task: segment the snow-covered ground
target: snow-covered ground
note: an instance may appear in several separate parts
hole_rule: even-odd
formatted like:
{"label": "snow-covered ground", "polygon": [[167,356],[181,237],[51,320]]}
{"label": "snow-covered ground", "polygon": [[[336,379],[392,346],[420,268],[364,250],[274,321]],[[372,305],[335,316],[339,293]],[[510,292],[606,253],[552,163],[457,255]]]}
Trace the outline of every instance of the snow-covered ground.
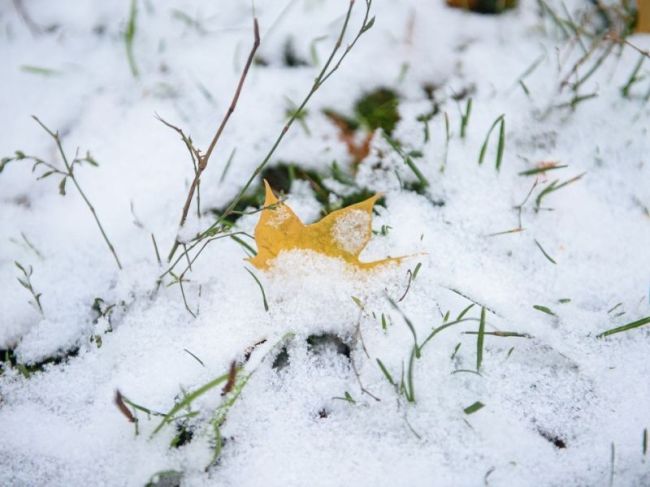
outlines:
{"label": "snow-covered ground", "polygon": [[[371,14],[377,19],[310,101],[303,121],[293,125],[268,165],[291,164],[319,175],[330,190],[331,205],[360,188],[385,194],[372,222],[375,232],[361,260],[408,255],[405,260],[365,272],[318,254],[294,251],[281,254],[269,272],[246,263],[246,248],[230,237],[210,242],[185,275],[182,289],[168,273],[160,283],[194,170],[180,136],[155,118],[156,114],[189,134],[198,148],[206,149],[228,106],[253,41],[251,2],[138,1],[132,52],[139,76],[131,74],[124,39],[131,2],[29,1],[4,2],[0,7],[0,57],[3,67],[0,95],[0,157],[13,157],[16,150],[62,167],[54,141],[29,115],[36,115],[49,129],[58,130],[67,156],[91,154],[100,166],[75,165],[75,178],[91,202],[124,268],[120,271],[87,206],[69,179],[64,197],[59,194],[59,175],[37,180],[46,170],[25,159],[7,162],[0,174],[0,485],[143,485],[160,477],[158,485],[306,486],[485,485],[650,485],[650,325],[599,338],[598,333],[650,316],[650,216],[649,59],[631,77],[642,55],[634,47],[593,40],[563,24],[566,36],[538,2],[524,0],[517,9],[493,17],[447,8],[441,0],[375,0]],[[234,198],[276,140],[290,112],[307,94],[340,33],[348,5],[344,0],[256,0],[262,42],[237,106],[202,177],[200,219],[194,204],[182,236],[191,241]],[[337,127],[323,110],[352,116],[356,101],[379,87],[398,93],[400,120],[389,140],[376,131],[368,154],[356,168]],[[308,179],[294,180],[286,201],[304,222],[320,220],[322,205]],[[581,19],[591,3],[549,1],[552,12],[594,31],[600,18]],[[233,360],[241,366],[231,392],[221,395],[226,379],[203,394],[191,394],[229,371]],[[366,5],[356,0],[342,48],[358,33]],[[252,234],[260,214],[248,211],[232,230]],[[162,417],[135,409],[132,403],[163,414],[185,403],[155,435]],[[650,49],[650,36],[639,34],[627,38],[637,49]],[[429,184],[424,187],[399,153],[407,154]],[[482,164],[477,161],[489,128],[502,113],[489,139]],[[564,166],[527,176],[543,162]],[[435,328],[456,321],[465,309],[463,320],[426,339]],[[501,129],[504,143],[499,172],[495,168]],[[333,160],[347,176],[332,178]],[[19,278],[39,295],[41,310]],[[158,264],[152,234],[164,264]]]}

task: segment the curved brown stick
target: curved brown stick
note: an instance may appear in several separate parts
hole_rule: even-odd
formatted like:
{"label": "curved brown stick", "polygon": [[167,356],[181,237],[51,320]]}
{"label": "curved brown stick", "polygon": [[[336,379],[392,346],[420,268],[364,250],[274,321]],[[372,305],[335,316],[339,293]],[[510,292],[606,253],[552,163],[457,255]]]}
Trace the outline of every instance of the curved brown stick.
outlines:
{"label": "curved brown stick", "polygon": [[[182,227],[186,221],[194,194],[200,182],[200,178],[203,172],[206,168],[211,155],[230,117],[234,111],[242,90],[246,77],[254,59],[255,54],[260,44],[260,39],[258,21],[256,17],[254,19],[254,42],[239,80],[237,87],[230,105],[225,114],[205,154],[199,158],[197,167],[194,178],[189,189],[188,194],[182,212],[179,227]],[[176,240],[168,257],[168,261],[170,261],[179,245],[178,239]]]}

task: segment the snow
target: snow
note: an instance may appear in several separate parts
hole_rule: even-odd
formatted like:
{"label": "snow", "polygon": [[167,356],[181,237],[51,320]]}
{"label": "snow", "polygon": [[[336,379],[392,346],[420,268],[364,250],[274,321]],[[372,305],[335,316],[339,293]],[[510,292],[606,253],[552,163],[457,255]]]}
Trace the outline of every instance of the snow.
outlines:
{"label": "snow", "polygon": [[[314,485],[610,485],[649,485],[650,452],[643,452],[643,435],[650,427],[650,326],[598,339],[600,332],[650,315],[650,137],[647,59],[627,99],[620,94],[640,56],[632,47],[614,51],[582,86],[580,94],[599,94],[567,110],[572,92],[559,86],[582,53],[576,40],[562,39],[550,20],[539,18],[537,2],[524,0],[516,10],[493,17],[447,8],[442,1],[377,1],[372,10],[377,20],[307,106],[306,129],[294,124],[271,161],[327,173],[333,161],[351,172],[346,147],[322,110],[328,107],[349,115],[358,97],[379,86],[398,91],[400,121],[391,137],[423,155],[413,159],[430,183],[423,195],[400,188],[418,179],[379,133],[353,176],[358,185],[385,194],[385,206],[376,205],[371,227],[376,231],[360,257],[365,263],[391,256],[410,257],[366,272],[309,251],[282,252],[268,272],[255,270],[269,306],[266,312],[259,286],[247,271],[245,249],[232,239],[213,240],[194,263],[180,290],[158,263],[152,233],[163,260],[177,235],[181,211],[194,172],[180,137],[155,119],[155,113],[184,130],[200,148],[206,148],[230,101],[253,40],[249,2],[140,2],[133,53],[141,76],[130,75],[123,39],[130,2],[51,2],[36,0],[0,5],[0,52],[5,66],[0,94],[0,156],[13,156],[15,149],[59,163],[53,141],[29,116],[33,114],[60,134],[67,154],[89,150],[100,165],[76,167],[76,175],[124,264],[119,271],[89,211],[70,183],[66,197],[58,195],[58,179],[37,180],[27,161],[10,162],[0,175],[0,350],[11,350],[19,364],[30,366],[54,358],[28,377],[4,361],[0,367],[0,482],[4,485],[145,485],[158,471],[181,471],[183,485],[290,486]],[[280,133],[289,108],[304,98],[317,74],[312,52],[324,63],[340,29],[348,2],[259,0],[254,4],[263,37],[259,53],[267,65],[253,65],[236,109],[201,180],[201,208],[222,208],[238,193]],[[208,469],[215,443],[210,420],[222,402],[221,385],[192,402],[193,441],[172,449],[173,424],[150,436],[161,418],[137,411],[139,435],[114,403],[115,391],[153,411],[167,411],[186,394],[227,372],[236,359],[250,376],[220,429],[225,442],[219,460]],[[407,374],[415,334],[420,345],[449,310],[451,322],[475,300],[464,321],[437,333],[412,362],[413,404],[390,383],[378,366],[378,358],[397,382]],[[285,201],[305,224],[319,220],[321,209],[310,183],[296,180]],[[494,170],[499,127],[493,131],[482,166],[476,162],[489,127],[504,113],[506,144],[500,171]],[[512,331],[524,337],[486,336],[479,375],[461,370],[476,370],[479,305],[486,306],[485,332]],[[197,218],[194,204],[181,238],[186,242],[215,220],[209,211]],[[14,262],[33,267],[31,281],[42,302],[43,316],[31,303]],[[531,196],[518,212],[536,178],[518,175],[542,161],[569,165],[540,176]],[[51,32],[33,36],[14,6],[21,3],[40,26],[58,26]],[[541,189],[556,179],[562,182],[584,174],[580,179],[546,196],[538,212],[534,202]],[[349,357],[331,343],[316,348],[307,341],[313,336],[336,335],[349,347]],[[288,38],[307,66],[285,67],[282,53]],[[458,135],[467,100],[453,97],[468,90],[473,106],[464,140]],[[440,111],[426,125],[416,118],[433,110],[424,85],[432,85]],[[235,228],[252,235],[259,213],[240,217]],[[347,41],[362,21],[364,2],[356,0]],[[650,35],[636,34],[628,39],[640,49],[650,49]],[[351,189],[324,176],[325,182],[343,196]],[[471,415],[463,411],[478,400],[486,406]],[[576,17],[586,4],[576,1],[567,4]],[[286,348],[288,365],[277,367],[276,357]],[[29,65],[57,71],[49,76],[31,71]],[[516,81],[536,62],[524,80],[529,96]],[[452,133],[446,143],[445,113]],[[547,306],[553,316],[532,306]]]}
{"label": "snow", "polygon": [[331,229],[332,237],[338,247],[349,253],[354,254],[360,252],[366,242],[368,230],[370,223],[370,217],[367,212],[360,210],[353,210],[348,213],[338,218]]}

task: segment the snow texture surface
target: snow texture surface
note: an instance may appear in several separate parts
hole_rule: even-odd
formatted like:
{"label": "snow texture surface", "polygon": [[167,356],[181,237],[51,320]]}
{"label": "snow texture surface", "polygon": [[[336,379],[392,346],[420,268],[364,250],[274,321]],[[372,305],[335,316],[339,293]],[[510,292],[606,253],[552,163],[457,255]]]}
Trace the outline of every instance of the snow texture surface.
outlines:
{"label": "snow texture surface", "polygon": [[[302,122],[293,125],[271,160],[322,174],[334,205],[360,188],[385,195],[372,220],[374,235],[360,257],[367,262],[395,255],[411,258],[366,272],[308,251],[283,252],[268,272],[254,271],[260,286],[246,270],[246,248],[230,237],[210,242],[179,286],[166,271],[166,254],[177,236],[188,243],[236,196],[276,139],[289,113],[304,98],[335,43],[348,2],[319,0],[256,0],[262,42],[238,104],[201,179],[201,218],[193,203],[186,227],[178,231],[181,209],[194,174],[185,144],[155,114],[181,129],[205,150],[228,106],[253,40],[251,2],[138,1],[133,53],[139,76],[130,71],[124,39],[131,2],[22,1],[0,4],[0,58],[4,61],[0,97],[0,156],[12,157],[17,149],[62,167],[55,142],[30,116],[59,132],[67,155],[91,153],[100,166],[76,165],[75,176],[95,209],[124,267],[119,271],[89,210],[70,180],[62,197],[56,175],[39,181],[28,160],[10,161],[0,175],[0,484],[15,486],[143,485],[167,470],[187,486],[396,486],[650,485],[650,452],[643,447],[650,424],[650,325],[597,339],[604,330],[650,316],[650,111],[648,103],[650,62],[647,58],[622,96],[641,55],[633,47],[616,45],[591,73],[604,48],[587,57],[573,31],[564,32],[530,0],[501,15],[481,15],[447,7],[442,0],[376,0],[371,9],[376,22],[311,99]],[[360,96],[382,86],[398,93],[400,120],[390,138],[400,143],[402,155],[377,130],[368,154],[356,168],[337,127],[323,110],[351,115]],[[225,382],[199,396],[153,436],[161,417],[115,403],[116,390],[135,404],[163,414],[205,384],[228,372],[233,361],[241,364],[232,392],[221,396]],[[295,180],[285,200],[306,224],[322,218],[314,182]],[[495,167],[500,125],[492,131],[482,165],[476,162],[491,124],[503,113],[505,147],[499,172]],[[549,1],[554,12],[579,18],[589,3]],[[350,42],[361,25],[365,4],[356,0],[343,46]],[[232,230],[252,234],[259,216],[251,206]],[[214,418],[223,412],[221,453],[215,462]],[[14,261],[24,266],[43,309],[38,309]],[[430,185],[414,191],[418,178],[402,157],[408,155]],[[650,48],[650,35],[636,34],[627,39],[642,51]],[[336,233],[353,250],[359,246],[345,227]],[[526,177],[543,162],[566,166]],[[354,184],[331,177],[333,160]],[[432,331],[463,313],[461,321],[431,336]],[[471,98],[471,112],[462,138],[461,120]],[[580,84],[578,101],[565,82]],[[555,181],[569,184],[540,196]],[[178,433],[185,433],[181,446],[169,447]],[[479,338],[481,309],[486,318]]]}

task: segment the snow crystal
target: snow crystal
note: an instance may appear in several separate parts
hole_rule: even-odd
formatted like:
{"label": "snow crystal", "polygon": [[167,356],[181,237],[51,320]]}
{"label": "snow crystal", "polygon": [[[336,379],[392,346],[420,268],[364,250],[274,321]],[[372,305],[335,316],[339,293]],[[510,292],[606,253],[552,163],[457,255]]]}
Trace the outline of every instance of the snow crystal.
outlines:
{"label": "snow crystal", "polygon": [[371,217],[366,211],[360,210],[352,210],[342,216],[338,217],[331,230],[332,236],[334,240],[340,248],[351,254],[356,254],[362,250],[366,241]]}

